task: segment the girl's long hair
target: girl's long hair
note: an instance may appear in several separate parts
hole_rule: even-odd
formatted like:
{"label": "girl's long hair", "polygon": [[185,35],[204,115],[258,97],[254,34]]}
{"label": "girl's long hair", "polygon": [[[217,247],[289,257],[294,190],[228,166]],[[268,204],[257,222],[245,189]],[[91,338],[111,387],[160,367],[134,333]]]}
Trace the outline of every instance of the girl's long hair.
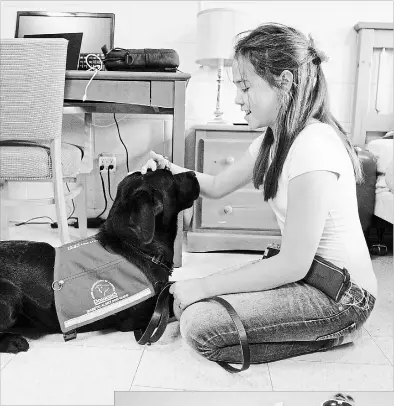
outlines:
{"label": "girl's long hair", "polygon": [[[360,162],[355,149],[351,143],[345,131],[330,111],[326,79],[320,64],[328,58],[323,53],[315,49],[312,37],[308,38],[296,29],[276,23],[267,23],[261,25],[252,31],[241,33],[234,49],[234,58],[248,60],[252,65],[258,75],[268,82],[271,87],[277,89],[280,107],[274,128],[268,127],[256,161],[253,173],[253,181],[255,188],[263,187],[265,201],[275,197],[278,189],[278,181],[285,161],[291,146],[298,135],[305,127],[309,120],[314,119],[332,126],[342,141],[352,162],[356,181],[361,182],[363,178]],[[285,69],[293,73],[293,82],[290,91],[283,90],[273,76],[279,76]],[[270,153],[273,161],[269,164]]]}

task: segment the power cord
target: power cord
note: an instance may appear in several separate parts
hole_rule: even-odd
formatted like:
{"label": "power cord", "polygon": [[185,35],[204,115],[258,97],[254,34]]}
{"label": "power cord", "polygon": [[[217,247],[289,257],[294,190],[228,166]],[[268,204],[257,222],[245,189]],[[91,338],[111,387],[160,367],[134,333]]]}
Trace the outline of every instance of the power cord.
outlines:
{"label": "power cord", "polygon": [[[93,80],[97,73],[103,69],[103,64],[102,59],[93,54],[88,54],[87,56],[86,54],[85,61],[86,63],[89,68],[88,71],[94,71],[94,73],[85,88],[84,94],[82,100],[84,102],[86,101],[87,95],[87,90],[92,80]],[[90,64],[89,60],[90,59],[88,58],[92,56],[100,61],[100,67],[94,66]]]}
{"label": "power cord", "polygon": [[[45,216],[38,216],[40,217],[35,217],[25,221],[24,222],[16,223],[15,226],[19,226],[27,224],[53,224],[54,222],[54,221],[51,217]],[[52,223],[48,222],[35,222],[31,223],[32,220],[40,219],[42,218],[46,218],[50,219]]]}
{"label": "power cord", "polygon": [[113,203],[114,200],[111,195],[111,191],[110,174],[110,170],[113,169],[113,165],[109,165],[107,171],[108,187],[109,196]]}
{"label": "power cord", "polygon": [[[99,69],[95,69],[94,72],[93,76],[91,78],[85,88],[85,91],[83,96],[82,101],[85,102],[87,97],[87,90],[91,82],[99,71]],[[89,70],[91,70],[90,68]]]}
{"label": "power cord", "polygon": [[[103,177],[101,172],[104,168],[103,164],[99,167],[99,171],[101,180],[103,194],[105,202],[105,206],[102,212],[94,218],[88,218],[87,221],[87,227],[90,228],[98,228],[106,221],[100,217],[107,210],[108,204],[108,203],[106,195],[104,182]],[[110,196],[112,200],[111,193],[110,195]],[[108,171],[109,173],[109,168]]]}
{"label": "power cord", "polygon": [[103,210],[96,218],[97,219],[106,211],[108,203],[107,200],[105,189],[104,181],[102,175],[101,170],[105,169],[104,168],[103,166],[100,166],[100,175],[102,186],[103,194],[105,202],[105,206]]}
{"label": "power cord", "polygon": [[123,141],[121,136],[120,133],[118,122],[116,118],[116,114],[114,112],[113,114],[114,118],[117,128],[119,138],[121,142],[125,149],[126,153],[126,161],[127,171],[129,174],[129,161],[128,150],[124,142]]}
{"label": "power cord", "polygon": [[[67,219],[69,220],[70,219],[74,219],[76,218],[71,216],[74,214],[75,210],[75,206],[74,199],[70,200],[72,201],[73,209],[71,213]],[[66,186],[69,192],[71,192],[69,187],[67,182],[66,185]]]}
{"label": "power cord", "polygon": [[[58,228],[58,224],[51,217],[47,216],[38,216],[40,217],[35,217],[25,221],[24,222],[16,223],[15,226],[19,226],[27,224],[37,224],[41,225],[46,224],[50,224],[52,229],[53,228]],[[77,218],[71,216],[74,214],[75,210],[75,204],[73,199],[72,198],[73,209],[71,213],[67,218],[67,220],[73,219],[77,220]],[[51,220],[51,222],[30,222],[33,220],[39,219],[42,218],[47,218]],[[70,193],[70,189],[67,182],[66,184],[67,188]]]}
{"label": "power cord", "polygon": [[[71,213],[67,218],[67,220],[73,219],[74,220],[75,220],[73,224],[68,224],[74,226],[76,229],[78,226],[78,218],[76,217],[72,217],[75,211],[75,206],[74,199],[71,199],[72,205],[73,205],[73,209]],[[51,228],[55,229],[58,228],[58,223],[53,221],[51,224]],[[71,192],[67,182],[66,181],[66,186],[69,192]]]}

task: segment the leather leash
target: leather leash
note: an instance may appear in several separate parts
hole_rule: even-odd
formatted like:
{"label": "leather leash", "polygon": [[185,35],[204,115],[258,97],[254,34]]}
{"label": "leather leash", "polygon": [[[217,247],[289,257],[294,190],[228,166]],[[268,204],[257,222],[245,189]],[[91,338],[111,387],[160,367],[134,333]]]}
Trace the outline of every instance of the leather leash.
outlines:
{"label": "leather leash", "polygon": [[[142,330],[135,330],[134,335],[139,345],[150,345],[156,342],[160,339],[164,332],[168,323],[169,317],[169,292],[170,286],[175,282],[168,282],[161,291],[158,297],[152,317],[147,327],[143,333]],[[223,361],[216,361],[216,363],[228,372],[233,373],[241,372],[248,369],[250,365],[250,350],[246,332],[240,317],[230,303],[221,297],[213,297],[201,300],[198,302],[216,302],[226,309],[237,329],[242,353],[243,362],[241,368],[235,368],[228,363]]]}
{"label": "leather leash", "polygon": [[213,297],[201,300],[200,302],[204,302],[209,301],[218,303],[226,309],[230,316],[237,329],[242,353],[242,358],[243,360],[241,368],[236,368],[232,366],[228,363],[223,361],[214,361],[219,365],[227,371],[231,373],[236,373],[241,372],[248,369],[250,365],[250,350],[246,332],[242,322],[239,316],[231,304],[226,300],[221,297],[215,296],[217,297]]}
{"label": "leather leash", "polygon": [[142,330],[135,330],[134,335],[139,345],[151,345],[151,343],[157,342],[163,334],[168,323],[169,317],[169,292],[170,286],[175,282],[168,282],[161,291],[156,302],[156,304],[151,320],[143,333]]}

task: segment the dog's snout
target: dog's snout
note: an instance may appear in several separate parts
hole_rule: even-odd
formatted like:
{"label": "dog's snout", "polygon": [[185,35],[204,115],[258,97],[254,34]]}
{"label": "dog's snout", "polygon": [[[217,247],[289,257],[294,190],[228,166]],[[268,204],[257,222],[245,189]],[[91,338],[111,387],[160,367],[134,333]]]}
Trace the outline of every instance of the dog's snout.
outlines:
{"label": "dog's snout", "polygon": [[195,173],[191,171],[187,171],[179,174],[174,175],[174,180],[176,185],[177,191],[177,197],[180,210],[183,210],[192,206],[194,201],[198,198],[200,191],[200,187]]}

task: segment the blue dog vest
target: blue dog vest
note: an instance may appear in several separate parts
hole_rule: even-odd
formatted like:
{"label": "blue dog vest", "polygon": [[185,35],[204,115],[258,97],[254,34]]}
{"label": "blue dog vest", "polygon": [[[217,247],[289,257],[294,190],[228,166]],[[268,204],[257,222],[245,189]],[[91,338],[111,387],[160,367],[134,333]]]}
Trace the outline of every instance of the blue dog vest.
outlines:
{"label": "blue dog vest", "polygon": [[52,285],[54,292],[56,309],[61,329],[66,339],[68,333],[73,332],[79,327],[89,324],[137,304],[155,295],[155,289],[149,280],[141,270],[121,256],[106,249],[94,237],[90,237],[55,248],[56,252],[54,272],[54,281]]}

